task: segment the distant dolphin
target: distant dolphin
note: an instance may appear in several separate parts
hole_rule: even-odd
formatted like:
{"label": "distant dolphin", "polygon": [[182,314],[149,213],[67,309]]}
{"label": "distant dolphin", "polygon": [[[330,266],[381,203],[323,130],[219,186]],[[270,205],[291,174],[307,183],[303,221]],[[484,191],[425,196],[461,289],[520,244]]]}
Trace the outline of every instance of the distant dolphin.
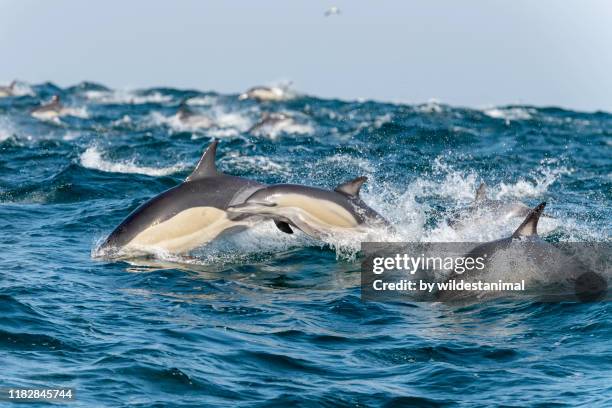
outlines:
{"label": "distant dolphin", "polygon": [[[476,192],[475,198],[472,204],[468,207],[455,212],[447,221],[452,228],[458,230],[464,229],[468,225],[483,223],[488,223],[491,219],[507,221],[513,218],[524,218],[530,213],[531,209],[526,205],[519,201],[510,202],[506,201],[490,199],[487,196],[487,187],[485,183],[481,183]],[[548,233],[551,229],[545,228],[543,232]],[[544,214],[543,217],[548,218],[554,218]]]}
{"label": "distant dolphin", "polygon": [[248,133],[256,132],[267,126],[275,126],[290,125],[294,123],[294,121],[291,115],[285,113],[271,112],[273,113],[264,112],[260,120],[248,129]]}
{"label": "distant dolphin", "polygon": [[197,113],[190,109],[187,103],[188,99],[184,99],[180,104],[175,116],[178,121],[183,125],[193,128],[209,128],[215,125],[213,120],[209,117],[205,115]]}
{"label": "distant dolphin", "polygon": [[249,89],[245,92],[240,95],[239,96],[238,100],[253,99],[259,102],[270,101],[281,101],[287,99],[288,95],[286,90],[279,87],[258,86]]}
{"label": "distant dolphin", "polygon": [[[517,268],[526,267],[530,265],[537,265],[541,278],[545,278],[550,283],[565,285],[573,283],[576,289],[576,294],[580,299],[591,297],[598,298],[607,291],[607,282],[601,277],[573,258],[568,256],[556,247],[540,238],[537,231],[538,222],[542,215],[546,201],[531,209],[523,222],[511,236],[479,245],[468,253],[465,258],[474,258],[483,257],[489,261],[506,251],[505,256],[512,256],[513,259],[503,259],[501,263],[518,274]],[[470,282],[478,280],[486,281],[486,275],[490,275],[491,271],[486,269],[482,270],[473,270],[461,274],[454,272],[447,278],[447,282],[454,280],[462,280]],[[462,299],[479,296],[470,291],[453,291],[447,290],[438,292],[436,296],[438,300],[445,301]]]}
{"label": "distant dolphin", "polygon": [[0,86],[0,98],[13,96],[15,93],[14,89],[16,84],[16,81],[12,81],[8,86]]}
{"label": "distant dolphin", "polygon": [[241,203],[256,190],[265,186],[257,182],[238,177],[223,174],[217,171],[215,161],[216,150],[218,143],[215,139],[210,145],[201,158],[192,174],[182,183],[162,193],[143,204],[135,210],[111,233],[98,250],[104,256],[121,257],[160,250],[172,253],[185,253],[209,242],[227,231],[246,228],[250,223],[242,217],[229,219],[226,212],[228,207],[237,203]]}
{"label": "distant dolphin", "polygon": [[51,101],[31,110],[31,115],[39,119],[52,119],[61,115],[64,108],[60,101],[60,97],[58,95],[54,95],[51,100]]}
{"label": "distant dolphin", "polygon": [[293,233],[292,226],[315,238],[322,238],[338,232],[348,232],[358,230],[373,226],[387,226],[388,222],[375,211],[366,205],[359,196],[360,187],[366,181],[366,177],[359,177],[336,187],[333,191],[319,188],[288,184],[273,185],[255,191],[244,203],[228,207],[228,213],[240,215],[258,215],[274,219],[278,228],[282,231],[290,234]]}

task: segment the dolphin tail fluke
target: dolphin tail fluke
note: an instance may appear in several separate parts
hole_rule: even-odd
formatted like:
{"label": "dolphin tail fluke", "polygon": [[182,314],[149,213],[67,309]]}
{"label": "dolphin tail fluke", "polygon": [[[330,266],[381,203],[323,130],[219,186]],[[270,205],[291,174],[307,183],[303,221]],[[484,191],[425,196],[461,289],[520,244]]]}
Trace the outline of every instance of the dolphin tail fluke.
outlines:
{"label": "dolphin tail fluke", "polygon": [[203,154],[194,170],[186,179],[186,181],[190,181],[200,179],[205,177],[209,177],[214,176],[218,174],[215,161],[217,147],[218,143],[218,139],[214,139]]}
{"label": "dolphin tail fluke", "polygon": [[347,195],[351,197],[357,197],[363,184],[367,181],[367,177],[361,176],[337,186],[334,191],[343,194]]}
{"label": "dolphin tail fluke", "polygon": [[511,238],[515,238],[529,236],[537,236],[537,226],[540,216],[541,216],[546,205],[546,202],[543,202],[537,206],[530,211],[526,218],[513,234]]}
{"label": "dolphin tail fluke", "polygon": [[484,182],[482,183],[481,183],[476,192],[475,199],[475,201],[481,201],[486,199],[487,197],[487,186]]}

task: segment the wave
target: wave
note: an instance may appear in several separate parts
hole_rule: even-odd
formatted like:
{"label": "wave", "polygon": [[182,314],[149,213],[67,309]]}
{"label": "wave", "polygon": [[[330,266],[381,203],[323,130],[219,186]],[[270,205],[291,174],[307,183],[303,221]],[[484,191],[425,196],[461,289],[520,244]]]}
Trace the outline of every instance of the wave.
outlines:
{"label": "wave", "polygon": [[161,168],[148,167],[136,165],[134,161],[114,162],[104,159],[103,154],[96,146],[87,148],[87,150],[80,155],[80,164],[84,167],[105,172],[109,172],[133,174],[140,174],[152,176],[163,176],[172,174],[184,170],[187,166],[182,164]]}
{"label": "wave", "polygon": [[496,107],[483,110],[483,113],[487,116],[497,119],[503,119],[507,122],[521,120],[528,120],[533,119],[533,115],[537,112],[532,108],[514,107]]}
{"label": "wave", "polygon": [[159,92],[155,92],[143,94],[138,91],[122,90],[89,90],[84,92],[84,95],[87,99],[100,104],[130,104],[137,105],[151,103],[167,103],[172,101],[172,96],[163,94]]}
{"label": "wave", "polygon": [[2,142],[14,136],[16,133],[14,125],[7,119],[9,118],[0,117],[0,142]]}

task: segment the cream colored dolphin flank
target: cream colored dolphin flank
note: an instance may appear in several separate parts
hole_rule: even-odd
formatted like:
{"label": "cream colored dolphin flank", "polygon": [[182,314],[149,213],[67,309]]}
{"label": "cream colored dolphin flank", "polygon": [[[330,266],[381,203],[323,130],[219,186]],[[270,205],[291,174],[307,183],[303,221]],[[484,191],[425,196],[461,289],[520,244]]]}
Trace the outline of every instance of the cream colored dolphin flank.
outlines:
{"label": "cream colored dolphin flank", "polygon": [[42,120],[50,120],[61,116],[68,115],[72,114],[75,110],[67,108],[63,106],[58,95],[54,95],[51,100],[51,101],[36,108],[31,111],[31,115],[36,118]]}
{"label": "cream colored dolphin flank", "polygon": [[203,155],[192,174],[181,184],[162,193],[146,202],[131,213],[109,236],[97,251],[100,255],[109,257],[127,257],[144,253],[163,251],[171,253],[186,253],[210,242],[228,231],[245,228],[252,224],[245,217],[229,218],[226,210],[228,206],[241,202],[256,190],[265,186],[257,182],[220,173],[216,170],[215,155],[218,141],[214,140]]}
{"label": "cream colored dolphin flank", "polygon": [[367,178],[360,177],[338,186],[334,191],[311,187],[286,184],[273,185],[256,191],[241,204],[235,205],[228,208],[230,215],[257,215],[274,219],[278,228],[283,232],[292,233],[291,225],[316,238],[321,238],[341,232],[360,231],[372,226],[388,225],[387,221],[362,201],[359,197],[359,190]]}

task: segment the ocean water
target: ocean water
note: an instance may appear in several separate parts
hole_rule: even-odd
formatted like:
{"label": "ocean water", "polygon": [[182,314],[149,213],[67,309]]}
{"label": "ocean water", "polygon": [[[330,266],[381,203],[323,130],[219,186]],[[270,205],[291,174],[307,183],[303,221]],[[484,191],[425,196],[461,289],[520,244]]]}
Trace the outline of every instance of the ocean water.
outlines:
{"label": "ocean water", "polygon": [[[237,95],[162,88],[119,92],[90,82],[64,89],[50,83],[18,86],[19,95],[0,100],[0,387],[75,387],[77,398],[71,407],[308,406],[536,406],[612,406],[612,336],[609,303],[545,303],[502,300],[466,305],[361,302],[359,286],[359,240],[341,239],[318,242],[299,233],[285,236],[270,223],[220,240],[186,258],[159,253],[152,258],[113,262],[96,257],[96,246],[133,208],[185,179],[212,138],[219,138],[218,166],[227,173],[268,183],[289,182],[329,188],[362,174],[369,178],[362,193],[364,200],[397,226],[394,234],[368,238],[392,241],[486,241],[509,234],[517,225],[493,223],[455,232],[446,225],[446,215],[470,203],[481,180],[488,183],[492,197],[535,205],[547,200],[547,211],[555,217],[545,238],[551,241],[610,241],[612,222],[612,113],[578,112],[553,107],[511,106],[471,109],[432,102],[416,105],[333,100],[295,94],[280,102],[239,101]],[[48,122],[32,118],[27,112],[54,94],[60,94],[71,114]],[[217,123],[210,129],[182,123],[174,116],[181,101],[189,96],[188,106]],[[264,112],[285,112],[292,120],[250,130]]]}

